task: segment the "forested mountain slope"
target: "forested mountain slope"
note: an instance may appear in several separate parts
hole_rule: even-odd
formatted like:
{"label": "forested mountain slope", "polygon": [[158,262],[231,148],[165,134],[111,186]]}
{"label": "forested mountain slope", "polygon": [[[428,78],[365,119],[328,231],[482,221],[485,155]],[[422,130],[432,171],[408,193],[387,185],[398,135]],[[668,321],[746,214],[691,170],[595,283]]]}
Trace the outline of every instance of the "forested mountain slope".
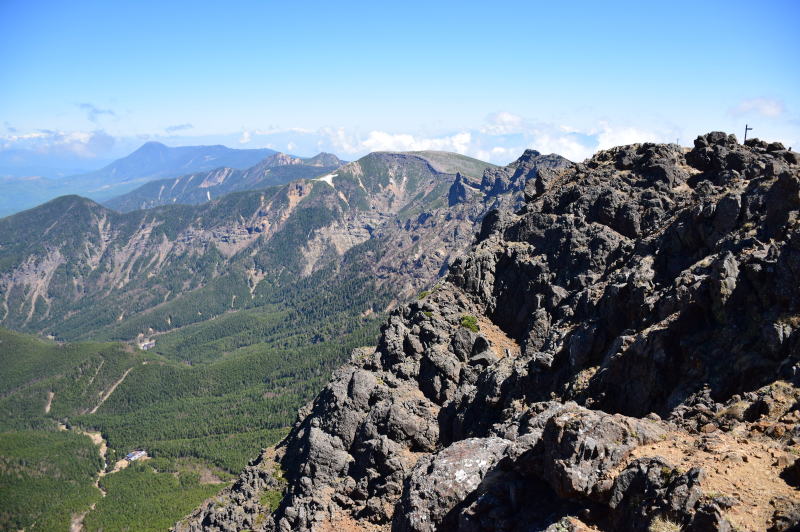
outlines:
{"label": "forested mountain slope", "polygon": [[176,530],[509,530],[719,531],[742,530],[792,531],[800,525],[800,416],[800,154],[754,139],[741,146],[732,135],[717,132],[698,137],[691,151],[675,145],[642,144],[598,152],[591,160],[557,171],[540,171],[526,183],[524,206],[514,215],[487,215],[478,241],[467,255],[452,264],[447,279],[422,299],[394,310],[383,326],[377,349],[357,350],[322,392],[302,410],[290,435],[276,449],[267,449],[244,470],[236,483],[177,526]]}
{"label": "forested mountain slope", "polygon": [[[87,530],[108,529],[161,530],[219,488],[266,441],[276,441],[283,435],[296,407],[319,387],[332,367],[336,366],[348,350],[367,341],[375,332],[360,330],[328,342],[312,344],[307,329],[285,334],[272,344],[263,343],[218,362],[192,367],[120,344],[91,342],[59,344],[0,329],[0,413],[0,498],[3,502],[0,529],[68,530],[70,521],[96,505],[83,522]],[[114,472],[125,455],[135,449],[145,449],[151,459],[121,472]],[[98,479],[105,494],[92,485],[99,472],[106,474]],[[262,323],[278,322],[281,316],[265,316]]]}

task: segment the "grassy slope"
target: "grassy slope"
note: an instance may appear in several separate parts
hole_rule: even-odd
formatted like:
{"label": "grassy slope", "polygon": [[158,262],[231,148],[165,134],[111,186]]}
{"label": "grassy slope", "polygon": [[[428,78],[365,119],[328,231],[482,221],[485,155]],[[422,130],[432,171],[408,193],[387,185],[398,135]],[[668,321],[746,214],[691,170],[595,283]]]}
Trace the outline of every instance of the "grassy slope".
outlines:
{"label": "grassy slope", "polygon": [[495,167],[495,165],[473,158],[455,153],[439,151],[415,151],[410,153],[421,157],[427,160],[438,171],[450,174],[460,173],[466,176],[478,179],[481,178],[485,169]]}

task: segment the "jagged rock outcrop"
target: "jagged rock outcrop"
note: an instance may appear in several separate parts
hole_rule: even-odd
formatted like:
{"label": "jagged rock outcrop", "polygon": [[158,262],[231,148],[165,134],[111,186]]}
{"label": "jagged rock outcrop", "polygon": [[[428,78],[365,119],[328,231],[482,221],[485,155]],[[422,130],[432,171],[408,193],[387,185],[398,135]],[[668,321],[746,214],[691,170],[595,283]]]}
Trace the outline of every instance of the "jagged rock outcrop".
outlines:
{"label": "jagged rock outcrop", "polygon": [[[563,169],[541,168],[524,183],[525,205],[515,214],[499,212],[487,216],[473,250],[451,266],[449,275],[423,299],[396,309],[385,323],[375,352],[358,351],[305,410],[275,456],[288,482],[281,503],[257,528],[261,530],[553,530],[594,528],[604,530],[788,530],[797,526],[798,491],[788,482],[800,440],[800,172],[798,154],[754,139],[741,146],[733,136],[712,132],[698,138],[690,152],[676,145],[644,144],[615,148]],[[237,526],[201,510],[177,526],[177,530],[230,530]],[[487,170],[481,187],[507,188],[515,170]],[[222,507],[242,505],[228,495],[216,500]]]}
{"label": "jagged rock outcrop", "polygon": [[463,203],[469,199],[477,189],[475,185],[469,182],[464,176],[459,173],[448,191],[448,205],[452,207],[460,203]]}

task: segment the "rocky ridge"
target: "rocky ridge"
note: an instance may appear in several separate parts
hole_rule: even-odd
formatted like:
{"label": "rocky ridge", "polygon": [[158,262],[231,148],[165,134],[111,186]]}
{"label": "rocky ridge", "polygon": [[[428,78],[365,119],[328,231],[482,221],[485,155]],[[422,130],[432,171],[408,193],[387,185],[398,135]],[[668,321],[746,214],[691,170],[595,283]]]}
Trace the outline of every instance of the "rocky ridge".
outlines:
{"label": "rocky ridge", "polygon": [[250,167],[240,169],[223,166],[200,172],[189,173],[168,179],[151,181],[131,191],[107,200],[104,205],[120,212],[126,212],[174,204],[201,204],[233,192],[251,190],[282,185],[294,180],[304,178],[311,178],[333,171],[344,163],[334,155],[323,152],[307,160],[278,152],[270,155]]}
{"label": "rocky ridge", "polygon": [[[267,450],[242,473],[237,483],[175,526],[175,530],[509,530],[796,530],[800,524],[800,401],[800,154],[752,138],[743,146],[732,135],[716,132],[698,137],[691,151],[675,145],[642,144],[602,151],[586,162],[559,169],[540,168],[524,182],[525,205],[514,214],[498,210],[487,215],[472,251],[452,265],[447,277],[420,300],[394,310],[384,325],[377,348],[359,350],[300,415],[289,436],[274,450]],[[457,205],[479,185],[463,176],[454,183],[447,199]]]}

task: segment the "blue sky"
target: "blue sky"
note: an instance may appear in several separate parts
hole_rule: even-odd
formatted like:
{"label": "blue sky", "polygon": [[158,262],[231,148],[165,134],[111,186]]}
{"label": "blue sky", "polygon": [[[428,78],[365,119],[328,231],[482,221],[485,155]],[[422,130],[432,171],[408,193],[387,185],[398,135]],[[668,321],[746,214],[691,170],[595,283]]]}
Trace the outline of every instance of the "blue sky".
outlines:
{"label": "blue sky", "polygon": [[124,2],[0,0],[0,149],[30,148],[45,155],[66,154],[92,161],[123,155],[145,140],[158,140],[172,145],[220,142],[233,147],[269,147],[308,156],[324,148],[350,159],[376,149],[447,149],[506,163],[528,147],[580,159],[609,145],[648,140],[690,142],[698,133],[720,129],[740,134],[746,121],[755,126],[754,135],[800,147],[800,1],[665,2],[656,5],[640,2],[387,2]]}

